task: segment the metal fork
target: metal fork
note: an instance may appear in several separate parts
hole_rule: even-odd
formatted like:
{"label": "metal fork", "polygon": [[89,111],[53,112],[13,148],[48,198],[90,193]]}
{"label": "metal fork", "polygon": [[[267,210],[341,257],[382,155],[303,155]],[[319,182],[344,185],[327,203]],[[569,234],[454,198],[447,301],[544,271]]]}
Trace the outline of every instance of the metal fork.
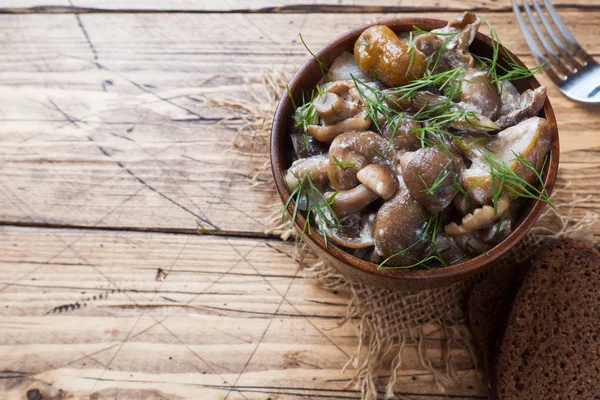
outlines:
{"label": "metal fork", "polygon": [[[523,0],[524,13],[533,29],[535,37],[531,32],[516,0],[512,0],[513,9],[525,39],[528,45],[537,61],[544,64],[544,69],[546,73],[564,95],[573,100],[586,103],[600,103],[600,66],[582,47],[573,36],[549,0],[543,0],[543,8],[539,0],[532,0],[533,6],[541,23],[543,29],[536,19],[528,0]],[[548,14],[552,22],[547,18]]]}

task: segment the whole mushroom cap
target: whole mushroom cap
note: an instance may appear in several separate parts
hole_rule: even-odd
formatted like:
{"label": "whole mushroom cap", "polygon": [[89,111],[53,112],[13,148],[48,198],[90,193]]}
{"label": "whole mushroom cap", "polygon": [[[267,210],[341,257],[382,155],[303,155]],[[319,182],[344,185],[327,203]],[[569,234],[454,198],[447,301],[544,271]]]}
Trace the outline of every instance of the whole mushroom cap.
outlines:
{"label": "whole mushroom cap", "polygon": [[406,266],[415,264],[422,256],[426,246],[425,240],[421,242],[419,237],[424,227],[427,214],[426,210],[415,200],[405,188],[401,188],[394,197],[385,203],[378,211],[375,226],[374,236],[377,254],[386,259],[404,250],[403,254],[391,258],[385,263],[389,266]]}
{"label": "whole mushroom cap", "polygon": [[436,147],[428,147],[415,151],[403,171],[402,175],[407,188],[411,195],[424,207],[432,214],[436,214],[446,208],[452,201],[459,190],[451,185],[457,177],[457,163],[448,152]]}

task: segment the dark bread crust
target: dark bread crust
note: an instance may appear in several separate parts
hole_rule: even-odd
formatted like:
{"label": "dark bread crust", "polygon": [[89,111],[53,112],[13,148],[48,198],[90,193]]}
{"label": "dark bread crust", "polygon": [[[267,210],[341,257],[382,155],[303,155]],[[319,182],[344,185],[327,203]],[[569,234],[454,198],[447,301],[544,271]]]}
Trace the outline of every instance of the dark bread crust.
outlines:
{"label": "dark bread crust", "polygon": [[467,322],[482,357],[480,368],[490,370],[495,363],[502,336],[510,311],[524,272],[528,268],[528,263],[498,266],[473,288],[467,303]]}
{"label": "dark bread crust", "polygon": [[512,400],[519,399],[567,400],[600,399],[600,253],[590,245],[567,239],[563,239],[549,245],[541,250],[525,276],[513,304],[502,340],[496,364],[490,374],[492,399]]}

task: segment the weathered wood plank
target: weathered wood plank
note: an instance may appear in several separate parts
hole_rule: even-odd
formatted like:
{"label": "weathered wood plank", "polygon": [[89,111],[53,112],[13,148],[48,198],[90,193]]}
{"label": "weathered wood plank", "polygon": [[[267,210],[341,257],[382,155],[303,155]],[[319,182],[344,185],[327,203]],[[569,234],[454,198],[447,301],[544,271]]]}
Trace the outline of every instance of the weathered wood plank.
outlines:
{"label": "weathered wood plank", "polygon": [[[279,0],[275,1],[263,0],[205,0],[201,1],[187,0],[180,0],[159,2],[151,0],[130,0],[126,2],[119,0],[52,0],[48,1],[32,0],[9,0],[3,4],[3,12],[17,12],[21,13],[34,12],[54,13],[85,12],[200,12],[281,13],[285,12],[302,13],[319,13],[330,12],[334,13],[375,12],[463,11],[468,10],[483,11],[511,11],[510,3],[491,0],[441,2],[432,0],[425,0],[418,3],[406,0],[382,0],[375,3],[364,0],[355,1],[347,0]],[[552,3],[559,8],[574,7],[584,9],[600,8],[600,3],[595,0],[556,0]]]}
{"label": "weathered wood plank", "polygon": [[[202,108],[205,95],[249,98],[244,78],[254,82],[254,88],[260,91],[259,79],[266,69],[293,72],[308,56],[296,36],[300,30],[311,48],[321,47],[328,39],[365,22],[384,17],[378,14],[356,15],[321,14],[317,15],[165,14],[96,14],[88,15],[52,15],[0,16],[0,35],[5,50],[0,56],[0,87],[4,95],[0,102],[0,139],[3,145],[0,155],[0,220],[4,223],[44,224],[93,227],[192,231],[199,218],[208,229],[215,225],[224,232],[262,233],[271,210],[261,207],[279,201],[270,185],[249,190],[247,175],[265,163],[266,157],[251,157],[227,151],[237,134],[234,127],[211,125],[229,113],[216,108]],[[600,139],[596,131],[600,118],[596,109],[566,101],[551,84],[548,90],[559,120],[562,152],[561,181],[572,181],[571,192],[562,196],[597,194],[600,171]],[[589,51],[600,55],[600,46],[590,34],[600,22],[600,12],[588,12],[583,20],[578,12],[564,11],[564,17]],[[488,15],[508,47],[522,55],[528,52],[512,21],[512,13]],[[582,216],[587,209],[598,210],[599,204],[593,198],[578,207],[575,215]],[[235,24],[245,35],[232,35],[227,24]],[[432,13],[428,15],[448,19],[453,13]],[[530,56],[523,57],[530,64],[534,63]]]}
{"label": "weathered wood plank", "polygon": [[[355,348],[356,339],[350,327],[337,328],[345,311],[346,295],[317,287],[290,257],[294,245],[274,240],[231,239],[211,236],[86,231],[0,227],[0,392],[9,394],[8,399],[22,399],[26,390],[61,390],[78,398],[112,399],[118,389],[126,398],[141,399],[149,392],[169,398],[222,398],[231,390],[249,398],[263,398],[268,393],[302,397],[331,395],[358,399],[358,392],[346,386],[349,376],[341,374],[341,368]],[[406,349],[406,367],[399,380],[400,390],[421,395],[441,395],[430,376],[420,369],[416,348]],[[461,397],[485,395],[485,386],[470,369],[469,356],[457,347],[452,350],[465,377],[463,382],[447,392]],[[432,335],[430,352],[437,366],[443,362],[440,342]]]}

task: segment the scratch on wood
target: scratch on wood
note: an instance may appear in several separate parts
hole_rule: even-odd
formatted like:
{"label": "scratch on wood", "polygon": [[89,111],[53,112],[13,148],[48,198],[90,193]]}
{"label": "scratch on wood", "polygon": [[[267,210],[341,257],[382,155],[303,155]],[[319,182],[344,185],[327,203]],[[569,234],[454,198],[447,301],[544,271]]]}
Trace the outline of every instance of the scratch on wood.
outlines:
{"label": "scratch on wood", "polygon": [[[75,16],[77,22],[81,30],[88,45],[92,52],[94,59],[94,60],[98,60],[98,55],[94,45],[91,40],[89,35],[80,17],[80,13],[76,13]],[[72,0],[68,0],[71,7],[74,7]],[[99,69],[101,69],[101,67],[97,62],[95,66]],[[103,83],[103,87],[104,89],[104,85]]]}

